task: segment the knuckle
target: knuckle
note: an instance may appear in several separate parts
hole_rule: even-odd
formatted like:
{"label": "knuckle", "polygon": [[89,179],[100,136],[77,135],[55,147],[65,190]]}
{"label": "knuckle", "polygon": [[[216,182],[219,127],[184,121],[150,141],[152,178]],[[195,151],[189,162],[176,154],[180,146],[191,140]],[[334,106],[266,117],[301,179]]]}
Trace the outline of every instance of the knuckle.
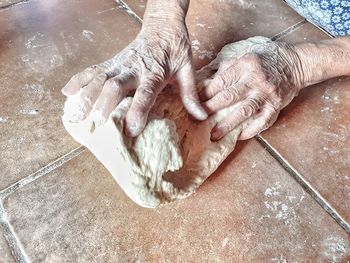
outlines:
{"label": "knuckle", "polygon": [[217,78],[217,80],[215,84],[219,87],[222,88],[224,88],[228,87],[229,82],[228,78],[226,74],[223,74],[221,75]]}
{"label": "knuckle", "polygon": [[152,79],[150,78],[146,78],[142,79],[139,86],[139,90],[145,93],[146,94],[151,94],[155,93],[159,83],[161,83],[161,81],[159,81],[153,77]]}
{"label": "knuckle", "polygon": [[248,105],[249,106],[244,106],[239,109],[239,115],[245,118],[246,117],[250,117],[252,114],[252,110],[250,106]]}
{"label": "knuckle", "polygon": [[267,82],[265,86],[264,84],[264,87],[265,91],[269,94],[276,94],[277,90],[277,89],[276,85],[275,85],[271,83]]}
{"label": "knuckle", "polygon": [[120,82],[118,80],[114,79],[108,79],[105,83],[105,87],[107,91],[112,92],[116,92],[118,91],[120,86]]}
{"label": "knuckle", "polygon": [[101,72],[100,68],[96,65],[93,65],[89,67],[84,70],[83,73],[87,75],[95,75]]}
{"label": "knuckle", "polygon": [[229,104],[234,101],[235,97],[235,94],[228,89],[224,89],[221,93],[221,98],[220,98],[223,103],[228,104]]}
{"label": "knuckle", "polygon": [[247,108],[249,108],[250,109],[252,113],[253,113],[259,110],[260,107],[262,103],[261,99],[257,98],[250,98],[248,99]]}
{"label": "knuckle", "polygon": [[138,92],[141,98],[147,99],[153,97],[155,93],[154,90],[154,88],[150,86],[145,86],[138,89],[140,90]]}
{"label": "knuckle", "polygon": [[239,110],[240,115],[243,117],[247,118],[251,116],[258,111],[259,107],[259,105],[256,99],[249,99],[249,101],[246,105],[242,106]]}
{"label": "knuckle", "polygon": [[219,127],[219,128],[222,132],[223,133],[227,133],[233,130],[234,128],[234,126],[232,122],[227,121],[222,123],[221,123]]}
{"label": "knuckle", "polygon": [[104,82],[106,78],[106,75],[104,74],[99,74],[98,76],[94,78],[94,82],[99,82],[97,83]]}
{"label": "knuckle", "polygon": [[284,100],[283,102],[283,100],[280,95],[275,94],[274,95],[270,95],[269,104],[270,108],[272,108],[272,110],[277,111],[282,108]]}
{"label": "knuckle", "polygon": [[246,66],[251,67],[257,67],[260,63],[260,59],[258,55],[253,53],[250,53],[243,55],[240,60],[240,62],[245,64]]}

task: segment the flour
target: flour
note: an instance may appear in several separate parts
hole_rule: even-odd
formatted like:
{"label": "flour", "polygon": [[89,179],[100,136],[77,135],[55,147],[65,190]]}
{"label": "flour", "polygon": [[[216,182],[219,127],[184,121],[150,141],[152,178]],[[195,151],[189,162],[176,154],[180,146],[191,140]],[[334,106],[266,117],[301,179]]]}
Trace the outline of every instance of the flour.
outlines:
{"label": "flour", "polygon": [[[131,199],[138,204],[145,207],[155,207],[161,204],[191,195],[218,167],[234,149],[238,137],[241,131],[241,127],[236,128],[218,142],[212,142],[209,134],[216,123],[240,105],[234,105],[224,109],[209,117],[206,121],[198,122],[192,119],[184,108],[177,89],[173,87],[166,87],[159,96],[150,114],[147,125],[142,133],[137,138],[127,138],[123,132],[125,115],[132,102],[132,97],[125,98],[117,107],[105,122],[99,113],[90,114],[84,121],[79,121],[77,117],[81,109],[78,103],[82,90],[75,95],[68,98],[66,102],[62,119],[66,130],[80,143],[86,146],[109,171],[120,186]],[[225,46],[214,61],[198,72],[199,80],[205,79],[211,76],[213,71],[217,70],[221,62],[227,59],[243,55],[252,46],[256,44],[271,41],[262,37],[257,37]]]}

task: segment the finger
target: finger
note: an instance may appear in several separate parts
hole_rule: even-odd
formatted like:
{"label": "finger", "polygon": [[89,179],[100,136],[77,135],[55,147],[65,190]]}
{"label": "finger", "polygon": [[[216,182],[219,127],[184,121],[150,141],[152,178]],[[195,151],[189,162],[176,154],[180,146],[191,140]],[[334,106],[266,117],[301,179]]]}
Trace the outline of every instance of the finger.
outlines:
{"label": "finger", "polygon": [[201,101],[205,101],[213,97],[218,93],[223,90],[232,86],[236,83],[236,77],[235,72],[233,67],[232,66],[219,73],[220,74],[215,74],[214,78],[210,81],[208,82],[204,82],[204,84],[207,84],[200,94]]}
{"label": "finger", "polygon": [[260,99],[256,98],[247,98],[241,105],[222,120],[218,123],[216,125],[213,129],[211,133],[211,139],[212,141],[216,141],[220,139],[228,133],[240,125],[240,124],[256,114],[262,104]]}
{"label": "finger", "polygon": [[149,112],[153,105],[161,89],[162,84],[157,81],[152,80],[148,79],[141,82],[139,86],[136,90],[131,106],[126,115],[125,122],[125,131],[126,135],[130,137],[134,137],[140,134],[146,125],[147,119]]}
{"label": "finger", "polygon": [[180,90],[180,94],[184,105],[188,112],[194,117],[199,120],[205,120],[208,116],[204,109],[202,107],[199,101],[198,93],[196,89],[194,70],[192,64],[189,62],[177,72],[177,77],[179,84]]}
{"label": "finger", "polygon": [[246,140],[251,138],[255,136],[273,125],[273,124],[276,120],[278,116],[279,112],[272,111],[265,108],[261,111],[261,112],[257,114],[255,119],[251,121],[249,125],[243,129],[238,139],[241,140]]}
{"label": "finger", "polygon": [[105,74],[100,74],[91,81],[83,90],[80,96],[81,110],[82,108],[81,113],[80,120],[84,120],[87,117],[96,101],[98,97],[98,95],[107,79],[107,75]]}
{"label": "finger", "polygon": [[199,98],[200,102],[204,102],[208,100],[209,98],[209,92],[206,91],[210,85],[210,84],[213,80],[213,78],[207,78],[198,83],[197,88],[198,86],[199,94]]}
{"label": "finger", "polygon": [[211,114],[219,110],[234,104],[235,103],[241,100],[246,93],[248,88],[244,85],[240,85],[242,86],[234,87],[234,86],[227,88],[224,89],[214,96],[214,97],[203,103],[203,106],[209,114]]}
{"label": "finger", "polygon": [[237,59],[235,58],[230,58],[229,60],[223,61],[221,62],[217,71],[216,74],[219,74],[225,71],[230,67],[234,66],[237,62]]}
{"label": "finger", "polygon": [[119,75],[106,81],[100,94],[96,102],[95,106],[94,111],[102,113],[102,118],[107,119],[112,112],[117,106],[127,95],[134,87],[132,84],[133,81],[130,76],[126,75]]}
{"label": "finger", "polygon": [[93,80],[98,74],[102,73],[102,70],[97,66],[92,66],[73,76],[65,86],[61,90],[64,95],[68,96],[76,94],[80,89],[89,84],[89,82]]}

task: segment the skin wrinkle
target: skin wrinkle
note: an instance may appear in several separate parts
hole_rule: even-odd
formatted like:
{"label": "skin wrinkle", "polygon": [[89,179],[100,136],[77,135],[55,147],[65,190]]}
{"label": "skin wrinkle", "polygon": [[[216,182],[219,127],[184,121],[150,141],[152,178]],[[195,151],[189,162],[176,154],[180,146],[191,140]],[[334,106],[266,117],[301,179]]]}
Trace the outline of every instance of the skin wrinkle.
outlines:
{"label": "skin wrinkle", "polygon": [[[234,89],[229,89],[233,81],[233,77],[238,70],[238,82],[241,85],[234,85],[241,91],[238,99],[244,102],[238,111],[232,113],[233,117],[229,117],[224,119],[213,128],[212,135],[212,140],[219,140],[238,125],[243,122],[256,119],[268,121],[275,120],[281,109],[291,101],[294,96],[296,96],[300,88],[296,86],[292,80],[296,77],[292,73],[291,66],[288,62],[293,58],[293,54],[289,57],[289,51],[287,45],[282,44],[275,42],[271,42],[254,46],[250,49],[250,51],[235,61],[236,65],[229,67],[223,72],[215,77],[212,83],[216,83],[221,89],[214,97],[209,99],[205,104],[211,106],[210,111],[215,112],[223,107],[231,105],[237,101],[228,102],[236,92]],[[254,127],[260,131],[273,123],[262,124],[256,123],[244,128],[250,130]],[[273,111],[264,111],[266,104],[272,105]],[[242,133],[251,134],[243,129]],[[249,88],[243,90],[244,85]],[[267,116],[261,114],[262,110]],[[230,91],[231,95],[226,93]]]}
{"label": "skin wrinkle", "polygon": [[[214,112],[228,103],[238,103],[246,100],[250,97],[258,97],[263,102],[258,111],[257,115],[268,106],[272,109],[267,119],[274,120],[282,108],[289,104],[302,88],[333,77],[350,74],[350,37],[343,37],[312,43],[305,43],[294,45],[281,42],[271,42],[256,44],[248,47],[244,54],[223,62],[208,82],[203,81],[202,86],[207,87],[210,91],[202,91],[200,98],[206,101],[200,106],[196,90],[192,81],[193,77],[192,51],[185,20],[190,0],[148,0],[142,28],[135,40],[110,60],[93,66],[74,76],[67,84],[62,92],[68,96],[76,93],[96,78],[98,74],[105,73],[109,79],[114,78],[122,74],[124,79],[120,88],[129,89],[128,83],[132,83],[132,91],[137,90],[145,78],[151,78],[163,88],[172,80],[177,79],[180,87],[180,93],[186,108],[195,117],[201,120],[207,118],[203,108],[210,108],[210,113]],[[90,108],[84,105],[96,100],[95,94],[86,94],[81,100],[84,115],[89,114]],[[111,102],[112,98],[104,98],[102,108],[107,115],[112,110],[110,105],[115,105],[117,101]],[[216,101],[212,101],[210,107],[206,107],[207,101],[220,94],[220,92],[225,92]],[[149,112],[132,112],[135,107],[131,107],[131,113],[126,117],[141,113],[144,120]],[[192,70],[187,70],[183,74],[183,68],[189,64]],[[152,94],[154,100],[161,88]],[[255,134],[259,134],[260,130],[255,130]],[[273,120],[269,124],[264,126],[273,125]],[[242,89],[243,85],[247,87],[246,90]],[[127,97],[129,92],[122,94]],[[143,129],[143,123],[138,131]],[[128,81],[132,78],[136,81]],[[232,92],[232,96],[226,93]],[[150,108],[149,104],[144,108]],[[247,126],[248,130],[253,128]],[[251,119],[255,118],[254,113]]]}

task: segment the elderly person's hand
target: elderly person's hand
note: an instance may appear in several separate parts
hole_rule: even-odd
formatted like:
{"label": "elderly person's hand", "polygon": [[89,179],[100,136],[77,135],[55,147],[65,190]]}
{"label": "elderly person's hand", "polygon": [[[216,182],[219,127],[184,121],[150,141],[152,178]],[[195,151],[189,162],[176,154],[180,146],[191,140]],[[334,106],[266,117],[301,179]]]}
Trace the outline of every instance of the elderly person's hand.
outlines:
{"label": "elderly person's hand", "polygon": [[161,90],[171,81],[177,79],[183,103],[189,113],[199,120],[206,120],[207,114],[200,105],[197,92],[195,88],[195,80],[189,38],[185,22],[185,17],[188,6],[188,0],[177,0],[165,4],[158,0],[149,0],[142,29],[134,41],[113,58],[100,64],[88,68],[72,77],[62,91],[67,96],[76,94],[81,88],[85,87],[80,97],[80,118],[84,119],[92,110],[101,112],[105,119],[125,97],[135,92],[133,101],[125,120],[126,134],[130,136],[137,136],[143,129],[146,123],[149,112]]}
{"label": "elderly person's hand", "polygon": [[212,79],[205,80],[202,84],[206,87],[200,94],[202,104],[209,114],[239,102],[239,107],[218,123],[211,132],[212,141],[218,140],[239,125],[243,124],[243,129],[239,137],[240,140],[248,139],[268,128],[275,122],[279,113],[298,93],[302,88],[329,78],[349,74],[350,46],[350,37],[336,39],[323,41],[316,44],[308,43],[293,46],[282,42],[273,42],[254,46],[250,52],[238,58],[233,58],[222,63],[219,69]]}
{"label": "elderly person's hand", "polygon": [[215,126],[212,131],[212,140],[218,140],[243,122],[244,126],[239,138],[243,140],[254,136],[274,123],[281,109],[287,105],[298,93],[301,87],[301,73],[299,68],[298,57],[292,47],[285,44],[272,42],[256,46],[248,53],[239,58],[234,58],[222,63],[218,71],[211,80],[204,81],[205,89],[200,93],[201,100],[206,101],[202,104],[210,114],[233,104],[240,102],[240,106]]}

